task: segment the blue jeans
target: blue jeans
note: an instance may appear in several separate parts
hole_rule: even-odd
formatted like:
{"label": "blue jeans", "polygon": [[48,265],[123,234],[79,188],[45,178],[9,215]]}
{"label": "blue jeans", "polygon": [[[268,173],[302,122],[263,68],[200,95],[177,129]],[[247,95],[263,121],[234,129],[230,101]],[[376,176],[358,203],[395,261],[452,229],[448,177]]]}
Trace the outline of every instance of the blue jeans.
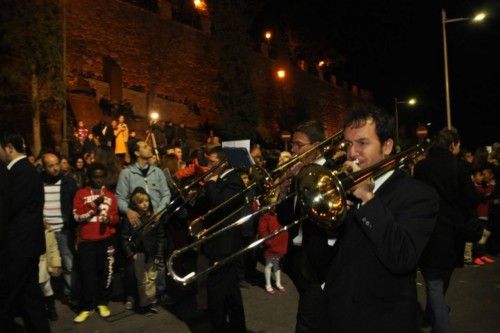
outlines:
{"label": "blue jeans", "polygon": [[453,269],[425,268],[422,271],[426,286],[427,299],[425,313],[435,333],[451,333],[451,322],[449,314],[450,309],[446,303],[445,297]]}
{"label": "blue jeans", "polygon": [[59,232],[55,232],[55,236],[58,246],[62,262],[62,271],[64,282],[64,296],[71,296],[72,292],[72,288],[74,279],[73,272],[73,253],[71,248],[71,244],[73,244],[73,240],[70,240],[72,233],[65,230]]}

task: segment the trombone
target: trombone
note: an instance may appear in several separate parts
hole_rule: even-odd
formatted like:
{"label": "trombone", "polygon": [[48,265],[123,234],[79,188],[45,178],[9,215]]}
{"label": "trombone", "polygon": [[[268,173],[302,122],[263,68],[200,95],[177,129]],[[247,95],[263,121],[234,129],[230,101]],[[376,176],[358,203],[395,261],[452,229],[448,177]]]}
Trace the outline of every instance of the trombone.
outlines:
{"label": "trombone", "polygon": [[[208,274],[212,271],[258,246],[264,242],[276,236],[307,219],[309,219],[328,232],[335,229],[341,225],[347,212],[346,196],[348,191],[354,186],[372,177],[377,178],[389,171],[406,165],[425,152],[427,145],[416,145],[403,152],[389,157],[365,169],[349,174],[341,172],[332,171],[320,165],[310,164],[302,168],[297,176],[297,191],[290,193],[281,199],[250,214],[242,217],[235,222],[183,248],[174,251],[168,259],[167,264],[168,273],[177,282],[186,285]],[[256,216],[273,208],[296,194],[300,205],[306,212],[304,216],[284,226],[280,229],[269,235],[256,241],[208,267],[205,271],[197,272],[190,272],[182,277],[174,269],[174,262],[175,258],[187,251],[196,248],[221,234],[229,231],[246,223]]]}
{"label": "trombone", "polygon": [[296,173],[296,169],[304,165],[304,160],[315,160],[320,156],[327,154],[328,152],[340,150],[345,146],[341,140],[343,136],[343,130],[341,130],[322,141],[313,145],[311,148],[301,154],[296,156],[285,163],[279,166],[270,172],[268,172],[263,168],[255,165],[250,168],[249,176],[253,182],[248,187],[224,201],[224,202],[213,208],[203,215],[189,222],[189,234],[196,239],[200,239],[220,226],[229,218],[242,211],[245,205],[241,206],[233,212],[227,217],[206,229],[202,229],[202,223],[211,215],[237,198],[247,193],[252,189],[257,188],[258,197],[264,195],[269,197],[273,197],[277,188],[284,182],[292,178]]}
{"label": "trombone", "polygon": [[[229,167],[229,162],[227,160],[223,160],[195,179],[188,184],[180,188],[179,188],[174,181],[174,186],[179,194],[167,206],[150,216],[147,220],[143,222],[136,228],[131,236],[126,241],[135,247],[139,242],[141,240],[159,224],[163,215],[168,211],[168,216],[172,216],[188,203],[190,200],[191,192],[194,191],[193,187],[197,186],[201,181],[216,174],[220,174]],[[182,200],[184,201],[180,204],[176,204]],[[198,193],[199,190],[195,192]]]}

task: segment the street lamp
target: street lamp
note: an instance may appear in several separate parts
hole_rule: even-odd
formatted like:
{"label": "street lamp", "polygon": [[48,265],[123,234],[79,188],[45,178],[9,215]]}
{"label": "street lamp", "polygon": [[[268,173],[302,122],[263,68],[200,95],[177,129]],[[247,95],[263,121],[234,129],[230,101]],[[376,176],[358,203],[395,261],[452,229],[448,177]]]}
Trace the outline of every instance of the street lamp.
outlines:
{"label": "street lamp", "polygon": [[264,36],[268,44],[269,42],[270,44],[270,41],[272,37],[272,32],[270,30],[266,30],[268,31],[265,31]]}
{"label": "street lamp", "polygon": [[398,99],[394,97],[395,113],[395,133],[396,143],[396,147],[399,147],[399,123],[398,108],[398,104],[404,104],[412,106],[416,104],[417,102],[416,98],[411,98],[407,100],[403,101],[398,101]]}
{"label": "street lamp", "polygon": [[451,130],[451,108],[450,103],[449,82],[448,61],[447,48],[446,25],[448,23],[467,21],[479,22],[483,21],[486,16],[486,13],[479,13],[473,17],[469,17],[449,19],[446,17],[446,13],[444,9],[442,9],[441,21],[442,25],[443,43],[443,47],[445,78],[445,86],[446,104],[447,124],[447,128]]}
{"label": "street lamp", "polygon": [[276,72],[277,77],[279,82],[280,91],[281,107],[283,110],[284,106],[284,86],[283,88],[285,77],[286,79],[286,71],[283,69],[278,69]]}

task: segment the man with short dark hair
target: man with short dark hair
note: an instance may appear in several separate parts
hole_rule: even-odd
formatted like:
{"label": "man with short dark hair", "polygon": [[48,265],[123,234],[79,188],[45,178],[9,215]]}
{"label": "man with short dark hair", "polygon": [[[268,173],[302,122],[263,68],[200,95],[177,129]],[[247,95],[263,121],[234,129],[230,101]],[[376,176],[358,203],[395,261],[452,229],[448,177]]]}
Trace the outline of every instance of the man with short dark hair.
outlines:
{"label": "man with short dark hair", "polygon": [[[321,287],[324,282],[330,257],[330,253],[335,243],[336,236],[332,234],[328,235],[324,230],[307,220],[298,227],[290,229],[288,253],[285,258],[285,270],[292,280],[299,294],[299,300],[296,321],[296,333],[311,332],[317,332],[322,330],[321,324],[325,316],[325,294]],[[315,144],[321,143],[325,139],[322,125],[318,121],[310,120],[298,125],[293,133],[291,143],[291,152],[297,156],[311,150]],[[290,223],[304,214],[298,207],[295,196],[277,206],[278,220],[284,225]],[[319,149],[315,152],[313,151],[296,166],[297,169],[310,163],[325,165],[327,161]],[[287,186],[283,186],[280,191],[285,191]],[[281,198],[289,193],[280,193]]]}
{"label": "man with short dark hair", "polygon": [[[245,318],[236,262],[233,261],[211,272],[208,276],[207,281],[208,311],[215,332],[246,332]],[[245,186],[237,171],[230,167],[217,174],[213,174],[206,182],[204,188],[206,194],[204,198],[207,202],[209,208],[214,208],[236,194],[244,190]],[[215,238],[203,246],[202,251],[208,257],[211,265],[234,253],[241,246],[241,231],[234,229]],[[228,216],[237,208],[244,204],[244,196],[240,196],[237,200],[233,200],[208,218],[202,227],[207,228]],[[220,147],[216,147],[207,152],[208,167],[212,168],[228,158]],[[234,216],[218,227],[218,230],[236,221],[240,216]]]}
{"label": "man with short dark hair", "polygon": [[67,302],[74,302],[72,289],[74,277],[73,276],[73,254],[75,235],[75,222],[73,216],[73,199],[77,191],[77,186],[75,181],[70,177],[62,174],[59,157],[52,153],[44,153],[41,158],[43,170],[41,175],[44,185],[44,194],[45,198],[44,207],[44,220],[54,233],[62,260],[62,264],[64,281],[64,288],[63,292]]}
{"label": "man with short dark hair", "polygon": [[43,186],[40,176],[33,165],[26,159],[24,139],[17,133],[3,133],[0,137],[0,159],[7,164],[9,183],[8,191],[10,200],[7,232],[0,256],[0,332],[14,332],[14,316],[19,310],[24,321],[26,330],[30,332],[50,332],[49,322],[46,317],[45,306],[38,282],[38,264],[40,255],[45,253],[45,244],[43,218],[43,207],[44,201]]}
{"label": "man with short dark hair", "polygon": [[[401,170],[389,170],[375,179],[368,179],[350,189],[350,193],[357,204],[350,203],[350,209],[341,226],[324,288],[327,296],[328,320],[327,331],[340,333],[345,332],[416,332],[418,328],[417,316],[416,269],[419,258],[433,230],[438,208],[438,199],[434,190],[428,186],[415,180]],[[389,157],[394,146],[393,133],[393,120],[388,114],[372,106],[359,106],[351,111],[345,118],[344,129],[344,139],[347,146],[348,167],[356,171],[368,168]]]}
{"label": "man with short dark hair", "polygon": [[0,253],[2,253],[5,239],[7,235],[8,221],[8,206],[9,208],[8,199],[10,194],[8,192],[9,187],[8,184],[8,178],[7,169],[4,164],[0,158]]}
{"label": "man with short dark hair", "polygon": [[418,163],[415,168],[415,178],[420,180],[434,188],[438,192],[440,201],[436,225],[428,244],[423,253],[420,262],[421,271],[426,285],[427,301],[425,313],[426,319],[433,327],[433,331],[443,333],[452,331],[449,313],[449,308],[446,303],[445,297],[452,273],[455,267],[462,267],[464,262],[464,252],[465,240],[460,232],[463,230],[465,221],[475,215],[475,208],[478,202],[471,179],[463,162],[456,157],[460,151],[460,138],[458,132],[454,129],[442,129],[433,140],[433,145],[429,150],[427,158]]}
{"label": "man with short dark hair", "polygon": [[[118,201],[118,206],[120,213],[125,215],[132,226],[140,224],[139,213],[129,207],[130,196],[137,187],[143,187],[151,198],[151,204],[155,213],[167,207],[170,201],[171,196],[164,172],[159,168],[150,164],[153,153],[152,147],[142,140],[138,140],[133,151],[129,152],[132,161],[128,166],[120,172],[116,189],[116,194]],[[166,294],[165,269],[163,262],[158,265],[157,293],[162,302],[167,303],[173,303],[173,300]],[[165,227],[163,222],[160,227]],[[125,292],[131,294],[130,290]],[[131,297],[127,302],[132,301]]]}

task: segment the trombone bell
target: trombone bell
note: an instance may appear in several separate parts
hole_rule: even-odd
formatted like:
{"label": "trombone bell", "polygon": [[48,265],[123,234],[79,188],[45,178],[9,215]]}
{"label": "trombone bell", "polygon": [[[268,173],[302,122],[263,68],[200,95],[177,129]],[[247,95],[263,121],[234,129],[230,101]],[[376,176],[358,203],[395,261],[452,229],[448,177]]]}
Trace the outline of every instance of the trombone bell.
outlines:
{"label": "trombone bell", "polygon": [[342,222],[347,210],[345,191],[341,182],[338,177],[328,169],[322,166],[315,164],[310,164],[303,167],[298,174],[298,184],[299,202],[302,207],[307,210],[309,217],[320,227],[327,230],[332,230],[338,227]]}

